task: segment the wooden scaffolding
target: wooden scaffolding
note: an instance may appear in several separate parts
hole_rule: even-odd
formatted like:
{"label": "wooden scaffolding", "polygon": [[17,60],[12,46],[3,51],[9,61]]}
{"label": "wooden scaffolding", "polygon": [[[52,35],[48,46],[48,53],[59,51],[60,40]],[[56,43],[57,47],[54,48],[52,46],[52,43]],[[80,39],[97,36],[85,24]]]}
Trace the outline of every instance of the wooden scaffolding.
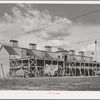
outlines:
{"label": "wooden scaffolding", "polygon": [[23,68],[24,69],[26,73],[31,74],[28,76],[35,77],[42,77],[47,76],[44,74],[44,70],[46,65],[47,64],[51,65],[50,64],[59,66],[58,67],[58,73],[57,71],[56,76],[62,76],[63,74],[63,60],[51,59],[41,58],[43,59],[37,58],[28,57],[26,58],[14,59],[10,59],[10,74],[13,74],[15,68],[15,72],[16,71],[21,68]]}
{"label": "wooden scaffolding", "polygon": [[44,77],[49,76],[45,74],[44,71],[46,64],[50,64],[59,66],[58,67],[58,71],[55,74],[55,76],[95,76],[97,75],[97,71],[100,71],[100,63],[94,62],[83,62],[79,61],[81,62],[75,61],[67,61],[59,59],[46,58],[30,57],[26,57],[24,58],[14,59],[10,59],[10,74],[13,75],[14,71],[18,71],[17,70],[22,68],[25,72],[24,78],[25,77]]}

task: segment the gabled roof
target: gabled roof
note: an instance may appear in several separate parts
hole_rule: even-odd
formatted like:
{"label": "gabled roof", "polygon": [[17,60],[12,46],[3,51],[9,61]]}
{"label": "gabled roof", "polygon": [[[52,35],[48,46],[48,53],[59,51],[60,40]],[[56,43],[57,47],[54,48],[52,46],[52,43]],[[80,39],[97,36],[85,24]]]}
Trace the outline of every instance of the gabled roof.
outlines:
{"label": "gabled roof", "polygon": [[17,53],[12,47],[8,46],[3,46],[7,51],[9,54],[10,55],[19,55]]}
{"label": "gabled roof", "polygon": [[57,51],[54,53],[63,52],[67,52],[68,54],[68,51],[66,50],[59,50],[61,51]]}
{"label": "gabled roof", "polygon": [[80,60],[75,57],[73,57],[73,61],[78,62]]}
{"label": "gabled roof", "polygon": [[91,57],[86,57],[84,58],[86,62],[90,62],[91,61]]}
{"label": "gabled roof", "polygon": [[50,54],[47,53],[49,52],[44,51],[45,53],[45,57],[50,58],[52,58]]}
{"label": "gabled roof", "polygon": [[37,57],[37,56],[32,50],[28,49],[27,50],[27,55]]}
{"label": "gabled roof", "polygon": [[16,40],[10,40],[10,42],[19,42]]}
{"label": "gabled roof", "polygon": [[81,62],[86,63],[88,62],[83,58],[82,60],[81,58]]}
{"label": "gabled roof", "polygon": [[75,56],[74,55],[73,60],[83,62],[85,63],[90,61],[90,59],[89,57],[87,61],[85,55],[82,60],[81,57],[82,56]]}

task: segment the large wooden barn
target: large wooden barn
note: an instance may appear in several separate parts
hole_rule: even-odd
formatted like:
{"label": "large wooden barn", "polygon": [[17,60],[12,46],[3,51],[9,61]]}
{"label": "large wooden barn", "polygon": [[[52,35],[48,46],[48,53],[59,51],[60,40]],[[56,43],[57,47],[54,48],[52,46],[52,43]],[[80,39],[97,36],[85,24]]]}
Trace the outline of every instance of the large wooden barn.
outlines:
{"label": "large wooden barn", "polygon": [[31,43],[29,44],[29,48],[22,48],[18,46],[18,41],[14,40],[10,40],[11,45],[2,45],[0,51],[0,65],[1,63],[0,72],[0,76],[3,77],[14,77],[12,76],[20,77],[18,76],[25,77],[39,77],[54,76],[58,77],[63,76],[96,76],[99,71],[100,63],[96,62],[93,62],[92,57],[84,56],[84,52],[80,51],[78,55],[75,55],[75,51],[73,50],[68,50],[70,51],[64,50],[59,50],[56,52],[52,52],[52,47],[50,46],[45,46],[45,50],[37,50],[36,48],[36,44]]}

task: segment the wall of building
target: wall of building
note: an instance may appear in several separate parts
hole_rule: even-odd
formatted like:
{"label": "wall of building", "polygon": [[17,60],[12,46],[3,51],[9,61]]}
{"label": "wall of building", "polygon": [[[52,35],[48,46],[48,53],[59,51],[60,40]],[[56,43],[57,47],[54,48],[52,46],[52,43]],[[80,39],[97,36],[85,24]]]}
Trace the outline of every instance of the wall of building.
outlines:
{"label": "wall of building", "polygon": [[21,58],[22,55],[21,48],[13,48]]}
{"label": "wall of building", "polygon": [[37,50],[31,50],[39,57],[41,57],[41,51]]}
{"label": "wall of building", "polygon": [[27,52],[26,49],[21,49],[21,56],[22,58],[26,57]]}
{"label": "wall of building", "polygon": [[92,62],[92,57],[84,57],[84,59],[88,62]]}
{"label": "wall of building", "polygon": [[57,53],[52,52],[48,52],[49,55],[53,58],[57,59],[56,54]]}
{"label": "wall of building", "polygon": [[73,55],[72,57],[79,61],[81,61],[81,56],[79,56]]}
{"label": "wall of building", "polygon": [[5,78],[8,73],[9,73],[10,69],[9,56],[8,52],[6,51],[4,47],[3,46],[0,52],[0,77],[3,77],[3,72],[2,71],[1,65],[2,63],[3,67]]}
{"label": "wall of building", "polygon": [[21,48],[12,48],[18,53],[16,54],[20,55],[18,56],[23,58],[26,57],[26,53],[27,55],[26,50],[27,49]]}
{"label": "wall of building", "polygon": [[62,57],[63,53],[61,52],[57,52],[56,54],[56,58],[60,59],[64,59]]}
{"label": "wall of building", "polygon": [[45,56],[45,52],[43,51],[41,51],[41,57],[44,58]]}

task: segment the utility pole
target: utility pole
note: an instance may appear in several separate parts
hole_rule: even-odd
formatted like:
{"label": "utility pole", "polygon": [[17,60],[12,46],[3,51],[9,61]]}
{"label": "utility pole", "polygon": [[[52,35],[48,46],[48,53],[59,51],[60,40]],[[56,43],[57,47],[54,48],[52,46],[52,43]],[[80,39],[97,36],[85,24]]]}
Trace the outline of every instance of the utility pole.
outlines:
{"label": "utility pole", "polygon": [[95,40],[95,57],[96,63],[98,59],[97,58],[97,40]]}

